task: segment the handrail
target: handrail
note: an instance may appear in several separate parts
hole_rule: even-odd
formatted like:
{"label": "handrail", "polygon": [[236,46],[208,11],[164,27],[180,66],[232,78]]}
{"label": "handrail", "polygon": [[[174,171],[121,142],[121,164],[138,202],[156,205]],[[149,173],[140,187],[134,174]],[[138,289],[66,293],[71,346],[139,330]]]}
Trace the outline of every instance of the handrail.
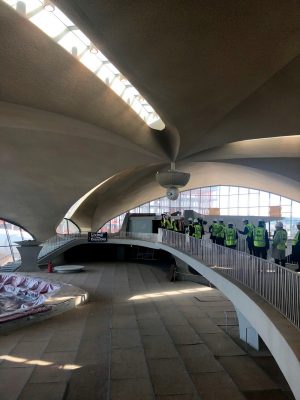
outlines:
{"label": "handrail", "polygon": [[204,264],[212,268],[223,275],[228,275],[249,288],[259,295],[282,314],[294,325],[300,329],[300,275],[273,262],[249,255],[249,254],[217,245],[205,240],[204,241],[176,232],[165,230],[161,230],[161,242],[189,254],[198,259]]}
{"label": "handrail", "polygon": [[44,242],[40,252],[38,256],[38,260],[40,260],[56,250],[64,246],[69,243],[74,241],[78,239],[87,238],[87,234],[83,233],[75,233],[73,234],[58,234],[52,237],[45,242]]}

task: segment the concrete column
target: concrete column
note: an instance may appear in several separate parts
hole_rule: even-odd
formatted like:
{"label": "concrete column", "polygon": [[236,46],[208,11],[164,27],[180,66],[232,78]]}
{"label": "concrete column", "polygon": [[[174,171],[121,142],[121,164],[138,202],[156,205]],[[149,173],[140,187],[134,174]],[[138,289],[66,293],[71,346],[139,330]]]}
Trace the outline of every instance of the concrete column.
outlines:
{"label": "concrete column", "polygon": [[34,240],[28,240],[24,241],[15,242],[19,244],[17,248],[21,256],[21,266],[18,271],[23,272],[40,272],[40,269],[38,265],[37,258],[38,260],[38,255],[41,249],[40,242],[38,242]]}

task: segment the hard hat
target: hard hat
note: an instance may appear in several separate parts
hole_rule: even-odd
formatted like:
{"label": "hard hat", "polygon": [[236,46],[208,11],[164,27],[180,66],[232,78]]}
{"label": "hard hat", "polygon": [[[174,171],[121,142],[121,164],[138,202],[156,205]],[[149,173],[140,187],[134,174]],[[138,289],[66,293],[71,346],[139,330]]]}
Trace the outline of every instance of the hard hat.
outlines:
{"label": "hard hat", "polygon": [[265,221],[263,220],[259,220],[258,223],[260,225],[265,225]]}
{"label": "hard hat", "polygon": [[283,228],[283,223],[280,221],[276,222],[276,223],[275,227],[278,228]]}
{"label": "hard hat", "polygon": [[250,220],[246,219],[243,219],[242,222],[248,222]]}
{"label": "hard hat", "polygon": [[198,223],[198,219],[196,217],[194,220],[194,223]]}
{"label": "hard hat", "polygon": [[193,221],[193,218],[189,217],[188,220],[189,221]]}
{"label": "hard hat", "polygon": [[219,222],[224,222],[224,220],[223,219],[219,219]]}
{"label": "hard hat", "polygon": [[211,222],[216,223],[217,223],[217,220],[215,219]]}
{"label": "hard hat", "polygon": [[233,224],[234,223],[230,222],[229,221],[228,226],[231,225],[233,226]]}

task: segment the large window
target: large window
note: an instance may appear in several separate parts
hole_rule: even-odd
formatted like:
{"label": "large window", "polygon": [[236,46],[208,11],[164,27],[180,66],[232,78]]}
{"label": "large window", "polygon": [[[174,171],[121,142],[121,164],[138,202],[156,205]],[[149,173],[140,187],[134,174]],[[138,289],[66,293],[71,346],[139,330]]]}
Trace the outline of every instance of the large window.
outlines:
{"label": "large window", "polygon": [[28,240],[33,240],[33,237],[26,231],[20,227],[9,222],[4,220],[0,220],[0,267],[10,262],[15,262],[20,260],[20,255],[17,249],[17,245],[15,242],[19,241]]}
{"label": "large window", "polygon": [[[203,187],[181,192],[177,201],[171,201],[165,197],[157,199],[139,206],[129,211],[132,213],[155,213],[159,215],[164,212],[171,212],[189,210],[193,210],[203,215],[208,215],[217,210],[221,216],[225,216],[229,215],[236,216],[254,216],[267,217],[272,216],[275,208],[277,213],[274,217],[274,221],[270,225],[270,229],[274,230],[276,220],[276,216],[283,221],[284,226],[291,238],[297,231],[296,225],[300,218],[300,203],[276,194],[254,189],[234,186],[213,186],[211,187]],[[119,232],[126,214],[122,214],[107,222],[99,231]]]}
{"label": "large window", "polygon": [[64,218],[58,226],[56,230],[57,233],[60,234],[72,234],[79,233],[80,231],[79,227],[72,221],[70,219]]}

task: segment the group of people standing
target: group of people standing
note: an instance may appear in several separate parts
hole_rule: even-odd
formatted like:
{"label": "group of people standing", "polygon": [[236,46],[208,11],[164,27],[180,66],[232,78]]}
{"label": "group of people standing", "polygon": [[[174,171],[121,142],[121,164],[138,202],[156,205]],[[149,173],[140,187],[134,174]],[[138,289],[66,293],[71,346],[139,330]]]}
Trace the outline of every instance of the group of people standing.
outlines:
{"label": "group of people standing", "polygon": [[[238,230],[233,223],[228,223],[226,227],[223,219],[213,220],[209,228],[210,237],[213,243],[233,249],[236,249],[238,237],[238,233],[246,236],[247,245],[250,254],[267,260],[267,253],[270,247],[270,241],[265,221],[259,219],[257,227],[246,219],[243,220],[244,226],[244,230]],[[177,220],[166,214],[162,214],[161,227],[165,229],[176,231],[201,240],[205,233],[204,226],[208,223],[201,217],[188,219],[188,225],[184,225],[184,216]],[[276,223],[271,249],[273,257],[276,263],[285,267],[286,261],[287,232],[283,227],[282,221],[280,221]],[[300,272],[300,221],[297,225],[298,230],[292,242],[292,259],[298,263],[298,267],[295,271]]]}

